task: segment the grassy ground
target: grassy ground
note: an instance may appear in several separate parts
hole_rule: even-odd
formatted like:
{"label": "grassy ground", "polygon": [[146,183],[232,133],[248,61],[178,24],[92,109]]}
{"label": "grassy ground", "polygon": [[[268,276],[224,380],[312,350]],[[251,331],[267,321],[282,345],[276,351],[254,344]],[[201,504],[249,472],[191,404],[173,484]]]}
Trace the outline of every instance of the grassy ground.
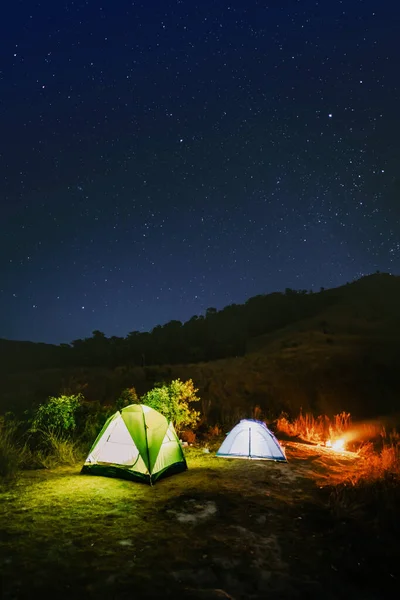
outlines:
{"label": "grassy ground", "polygon": [[288,443],[286,447],[289,463],[219,459],[191,447],[187,452],[189,471],[161,481],[153,487],[121,480],[79,475],[79,467],[24,472],[14,483],[0,488],[0,579],[3,599],[54,598],[236,598],[323,599],[346,598],[369,600],[389,597],[398,585],[398,556],[390,538],[377,539],[364,515],[353,508],[348,515],[329,509],[332,497],[327,486],[343,480],[343,474],[359,468],[359,459],[350,453],[339,454],[311,445]]}

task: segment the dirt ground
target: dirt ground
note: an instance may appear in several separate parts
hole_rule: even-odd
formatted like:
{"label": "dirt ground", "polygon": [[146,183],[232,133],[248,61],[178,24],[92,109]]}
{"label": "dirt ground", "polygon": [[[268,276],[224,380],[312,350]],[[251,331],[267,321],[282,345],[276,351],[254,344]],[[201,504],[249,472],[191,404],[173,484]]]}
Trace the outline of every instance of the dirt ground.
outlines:
{"label": "dirt ground", "polygon": [[362,514],[353,506],[347,510],[332,510],[327,486],[343,479],[343,473],[357,469],[358,456],[303,444],[286,443],[288,463],[223,459],[194,448],[187,449],[188,471],[160,481],[153,487],[121,480],[80,475],[80,466],[50,470],[26,471],[13,484],[0,487],[0,584],[2,600],[37,598],[95,598],[100,599],[185,598],[281,599],[332,599],[373,600],[395,597],[399,581],[398,550],[370,531]]}

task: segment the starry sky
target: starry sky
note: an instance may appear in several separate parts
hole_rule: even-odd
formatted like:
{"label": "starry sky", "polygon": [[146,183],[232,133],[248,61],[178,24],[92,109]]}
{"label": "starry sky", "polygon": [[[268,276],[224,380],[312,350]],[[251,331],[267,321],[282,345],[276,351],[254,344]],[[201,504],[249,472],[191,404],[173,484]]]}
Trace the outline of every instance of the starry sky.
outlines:
{"label": "starry sky", "polygon": [[173,319],[184,321],[210,307],[221,308],[259,294],[292,288],[315,289],[337,286],[376,270],[400,274],[400,3],[389,0],[228,0],[155,0],[103,2],[99,0],[18,0],[8,3],[0,23],[0,338],[58,343],[89,336],[94,329],[122,337],[132,330],[145,331]]}

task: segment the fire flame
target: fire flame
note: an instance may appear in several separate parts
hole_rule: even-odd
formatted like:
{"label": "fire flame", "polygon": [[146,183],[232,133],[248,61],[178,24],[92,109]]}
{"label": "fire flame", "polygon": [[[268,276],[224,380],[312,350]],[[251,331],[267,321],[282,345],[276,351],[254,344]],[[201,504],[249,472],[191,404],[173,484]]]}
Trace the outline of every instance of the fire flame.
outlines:
{"label": "fire flame", "polygon": [[329,440],[326,442],[326,446],[338,452],[344,451],[345,449],[345,440],[343,439],[338,439],[334,441]]}

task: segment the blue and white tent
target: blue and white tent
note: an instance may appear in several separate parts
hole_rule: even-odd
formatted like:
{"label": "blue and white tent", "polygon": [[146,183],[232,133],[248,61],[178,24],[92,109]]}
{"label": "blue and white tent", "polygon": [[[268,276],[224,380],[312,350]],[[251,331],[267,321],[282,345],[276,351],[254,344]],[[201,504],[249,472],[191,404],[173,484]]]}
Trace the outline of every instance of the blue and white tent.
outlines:
{"label": "blue and white tent", "polygon": [[242,458],[264,460],[282,461],[286,462],[286,458],[284,452],[275,436],[266,426],[263,422],[257,420],[247,419],[243,419],[231,430],[217,452],[215,456],[230,458]]}

